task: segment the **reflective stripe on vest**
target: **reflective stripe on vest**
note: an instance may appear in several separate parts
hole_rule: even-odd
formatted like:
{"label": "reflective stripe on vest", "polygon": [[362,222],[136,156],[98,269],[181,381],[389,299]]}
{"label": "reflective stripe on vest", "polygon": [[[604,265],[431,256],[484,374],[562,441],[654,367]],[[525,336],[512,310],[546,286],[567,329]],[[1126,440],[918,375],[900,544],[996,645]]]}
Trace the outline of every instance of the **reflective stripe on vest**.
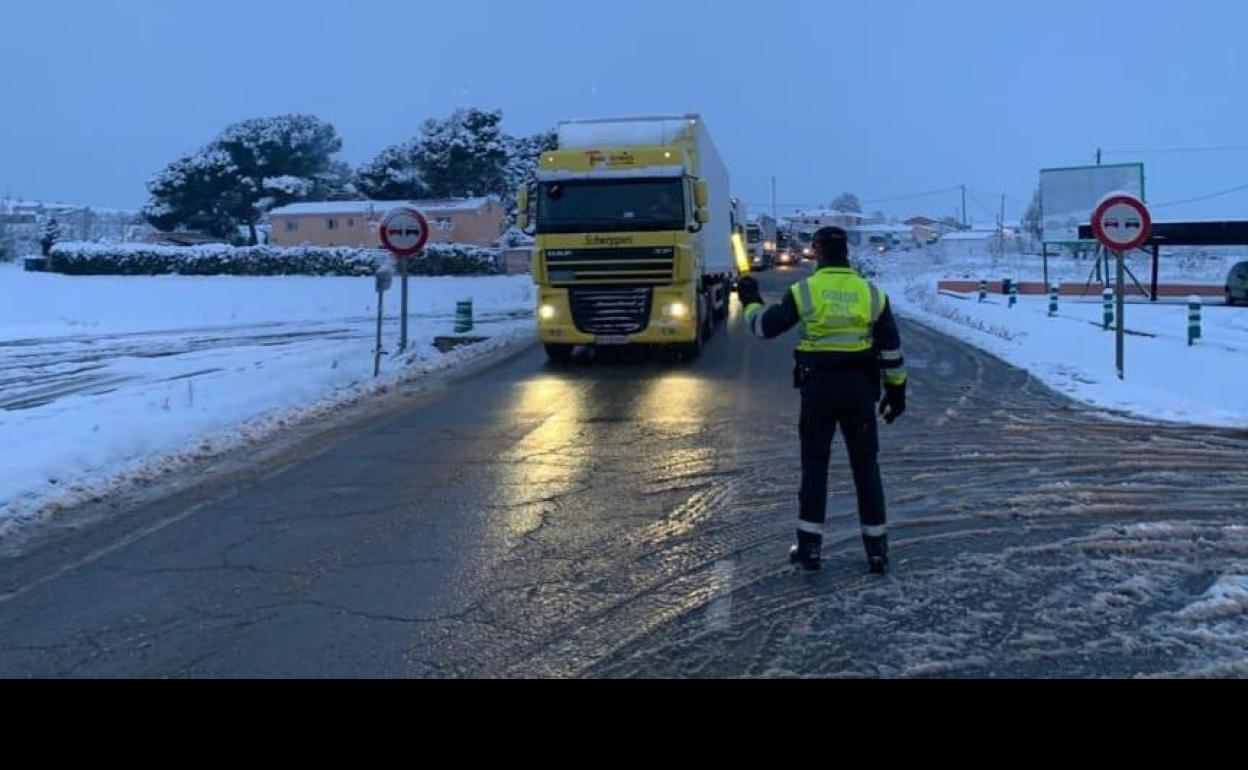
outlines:
{"label": "reflective stripe on vest", "polygon": [[794,295],[801,319],[801,338],[798,344],[798,350],[809,352],[859,352],[873,347],[872,327],[883,312],[884,297],[878,288],[848,268],[825,268],[795,285]]}

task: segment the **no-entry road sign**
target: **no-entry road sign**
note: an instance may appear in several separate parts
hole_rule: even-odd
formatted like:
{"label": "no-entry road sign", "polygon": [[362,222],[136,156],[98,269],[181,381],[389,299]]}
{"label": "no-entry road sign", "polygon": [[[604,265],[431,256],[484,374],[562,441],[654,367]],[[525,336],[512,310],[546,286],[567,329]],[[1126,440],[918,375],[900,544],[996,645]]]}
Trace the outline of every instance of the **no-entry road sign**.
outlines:
{"label": "no-entry road sign", "polygon": [[1101,199],[1091,217],[1091,225],[1093,233],[1097,240],[1108,249],[1119,252],[1132,250],[1145,244],[1151,235],[1151,217],[1144,202],[1130,193],[1119,192],[1110,194]]}
{"label": "no-entry road sign", "polygon": [[419,253],[426,243],[429,233],[428,223],[423,214],[414,208],[405,207],[392,210],[383,219],[380,224],[379,234],[382,245],[397,258],[409,258]]}

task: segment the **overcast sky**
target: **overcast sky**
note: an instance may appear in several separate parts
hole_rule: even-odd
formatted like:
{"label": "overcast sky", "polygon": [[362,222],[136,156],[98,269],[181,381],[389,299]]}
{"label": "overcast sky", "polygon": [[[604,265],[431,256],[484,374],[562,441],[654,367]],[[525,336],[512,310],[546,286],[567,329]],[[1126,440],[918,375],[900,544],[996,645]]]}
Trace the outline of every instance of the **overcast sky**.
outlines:
{"label": "overcast sky", "polygon": [[[1149,203],[1168,203],[1248,184],[1248,84],[1244,47],[1248,3],[1225,2],[907,1],[743,2],[687,0],[477,2],[213,0],[15,0],[5,3],[0,54],[0,194],[122,207],[142,205],[147,177],[178,155],[200,146],[231,121],[297,110],[331,120],[346,140],[345,158],[355,164],[414,134],[421,120],[464,106],[502,109],[509,131],[531,133],[563,118],[674,112],[702,112],[729,168],[735,192],[756,208],[769,208],[774,174],[781,204],[819,205],[845,189],[891,214],[953,214],[960,203],[956,191],[878,203],[874,201],[968,184],[970,219],[988,221],[1005,193],[1008,218],[1017,218],[1043,167],[1091,163],[1097,146],[1106,149],[1105,162],[1145,161]],[[1164,217],[1248,215],[1248,190],[1161,210]],[[1219,151],[1157,152],[1227,146]]]}

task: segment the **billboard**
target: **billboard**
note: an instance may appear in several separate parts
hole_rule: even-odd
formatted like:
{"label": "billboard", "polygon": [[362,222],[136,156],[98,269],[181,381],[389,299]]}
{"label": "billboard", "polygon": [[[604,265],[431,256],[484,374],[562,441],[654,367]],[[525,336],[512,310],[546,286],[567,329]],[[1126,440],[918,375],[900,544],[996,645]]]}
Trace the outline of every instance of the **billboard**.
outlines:
{"label": "billboard", "polygon": [[1087,223],[1098,202],[1110,192],[1123,191],[1134,194],[1144,201],[1144,167],[1142,163],[1130,163],[1077,167],[1042,169],[1040,173],[1040,200],[1042,220],[1042,241],[1055,244],[1084,242],[1078,236],[1078,224]]}

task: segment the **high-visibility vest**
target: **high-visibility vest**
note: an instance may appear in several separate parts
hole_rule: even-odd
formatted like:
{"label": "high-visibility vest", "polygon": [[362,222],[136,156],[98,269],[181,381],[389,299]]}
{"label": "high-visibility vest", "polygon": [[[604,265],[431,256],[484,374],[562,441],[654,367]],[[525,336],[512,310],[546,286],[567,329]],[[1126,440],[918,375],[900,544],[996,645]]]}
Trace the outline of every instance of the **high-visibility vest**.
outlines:
{"label": "high-visibility vest", "polygon": [[854,353],[871,349],[874,344],[872,329],[882,312],[886,298],[884,292],[849,268],[830,267],[820,269],[810,277],[791,286],[801,320],[801,337],[797,346],[798,351],[817,353]]}

